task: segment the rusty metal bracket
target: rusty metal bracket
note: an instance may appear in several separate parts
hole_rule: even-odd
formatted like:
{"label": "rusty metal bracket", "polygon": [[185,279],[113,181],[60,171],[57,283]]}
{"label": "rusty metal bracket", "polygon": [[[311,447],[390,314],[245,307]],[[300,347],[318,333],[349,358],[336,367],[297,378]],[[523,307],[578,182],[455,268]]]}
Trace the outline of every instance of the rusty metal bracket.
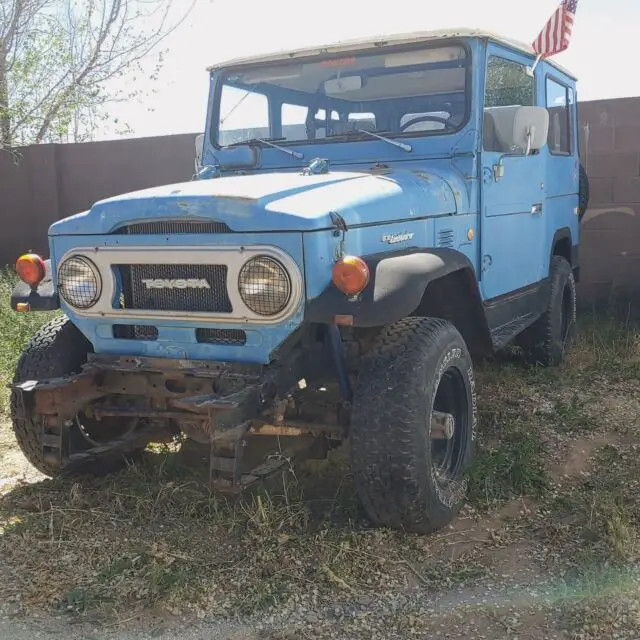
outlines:
{"label": "rusty metal bracket", "polygon": [[225,478],[229,480],[233,487],[239,484],[242,473],[242,466],[246,444],[246,436],[252,423],[248,421],[234,429],[235,441],[230,443],[233,447],[233,455],[228,457],[217,455],[217,445],[221,444],[216,438],[216,433],[215,424],[212,419],[210,430],[210,457],[209,478],[211,485],[215,485]]}

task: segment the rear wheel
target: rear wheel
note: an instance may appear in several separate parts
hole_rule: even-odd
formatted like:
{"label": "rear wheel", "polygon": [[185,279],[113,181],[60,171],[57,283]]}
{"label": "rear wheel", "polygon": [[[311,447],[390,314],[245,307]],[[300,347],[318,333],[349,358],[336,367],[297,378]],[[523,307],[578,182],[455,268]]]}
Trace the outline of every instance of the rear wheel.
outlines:
{"label": "rear wheel", "polygon": [[[354,398],[351,423],[351,447],[352,465],[358,494],[368,516],[374,523],[420,533],[428,533],[444,527],[454,519],[463,502],[466,488],[464,475],[472,457],[476,412],[475,386],[471,359],[463,339],[453,325],[440,319],[408,318],[383,329],[372,349],[363,360]],[[435,430],[434,415],[447,414],[453,419],[451,431],[446,435]]]}
{"label": "rear wheel", "polygon": [[546,366],[557,366],[563,361],[575,338],[576,328],[576,287],[574,275],[571,266],[566,259],[560,256],[554,256],[551,263],[550,274],[550,287],[547,308],[543,315],[519,337],[518,343],[524,350],[528,360],[535,364]]}
{"label": "rear wheel", "polygon": [[[28,344],[18,362],[13,383],[58,377],[79,373],[91,350],[91,344],[65,316],[61,316],[44,325]],[[11,391],[11,412],[13,428],[18,444],[28,461],[42,473],[49,476],[61,475],[61,470],[45,460],[42,447],[43,417],[28,407],[24,412],[20,409],[18,392]],[[79,453],[122,436],[136,426],[130,422],[111,419],[97,421],[80,412],[68,427],[69,454]],[[107,472],[122,465],[124,460],[121,456],[117,459],[105,456],[98,465],[94,462],[70,469],[75,473],[98,474]]]}

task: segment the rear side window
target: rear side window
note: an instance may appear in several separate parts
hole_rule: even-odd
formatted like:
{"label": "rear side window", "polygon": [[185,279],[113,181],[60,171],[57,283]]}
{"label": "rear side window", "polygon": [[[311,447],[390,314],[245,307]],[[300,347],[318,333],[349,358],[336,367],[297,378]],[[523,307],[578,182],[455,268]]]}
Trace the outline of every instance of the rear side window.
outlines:
{"label": "rear side window", "polygon": [[546,79],[546,106],[549,112],[550,120],[549,124],[548,145],[550,153],[556,155],[570,155],[572,150],[572,118],[571,113],[574,100],[573,90],[551,78]]}

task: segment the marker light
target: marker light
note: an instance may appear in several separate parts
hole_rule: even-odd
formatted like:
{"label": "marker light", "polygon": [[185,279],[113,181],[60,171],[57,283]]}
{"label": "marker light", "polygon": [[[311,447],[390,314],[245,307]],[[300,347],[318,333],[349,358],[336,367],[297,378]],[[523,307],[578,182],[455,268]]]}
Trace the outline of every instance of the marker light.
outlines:
{"label": "marker light", "polygon": [[17,261],[15,267],[17,274],[21,280],[33,288],[37,286],[44,278],[46,274],[46,269],[44,261],[38,254],[23,254]]}
{"label": "marker light", "polygon": [[370,276],[369,269],[367,265],[361,258],[353,256],[346,256],[340,260],[334,265],[332,273],[332,281],[339,290],[348,295],[352,296],[358,294],[363,291],[369,282]]}

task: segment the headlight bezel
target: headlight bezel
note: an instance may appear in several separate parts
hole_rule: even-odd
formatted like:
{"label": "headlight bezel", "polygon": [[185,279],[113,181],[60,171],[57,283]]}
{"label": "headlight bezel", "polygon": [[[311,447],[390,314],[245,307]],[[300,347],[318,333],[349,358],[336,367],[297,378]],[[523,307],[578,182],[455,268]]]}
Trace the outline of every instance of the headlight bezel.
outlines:
{"label": "headlight bezel", "polygon": [[[259,254],[253,256],[244,262],[238,272],[237,281],[237,288],[238,294],[242,302],[250,312],[266,319],[276,317],[284,312],[290,305],[295,294],[293,278],[284,264],[279,260],[271,255],[263,254]],[[247,283],[243,284],[243,277],[246,277],[247,270],[255,266],[261,269],[273,268],[277,269],[286,288],[286,294],[277,308],[273,308],[267,311],[265,308],[260,308],[260,304],[252,304],[251,295],[256,296],[261,294],[247,294],[245,290]],[[263,299],[262,304],[266,306],[269,303]],[[258,266],[262,261],[262,265]]]}
{"label": "headlight bezel", "polygon": [[[93,261],[83,255],[77,254],[72,254],[61,261],[56,270],[56,285],[58,293],[62,299],[70,306],[81,311],[85,311],[92,308],[98,303],[101,298],[103,290],[103,285],[102,276],[99,269]],[[70,269],[69,264],[74,263],[82,263],[83,267],[87,267],[90,271],[95,281],[95,293],[88,303],[79,304],[77,299],[75,300],[64,290],[68,289],[69,283],[63,282],[65,268]],[[69,281],[73,276],[68,276]]]}

